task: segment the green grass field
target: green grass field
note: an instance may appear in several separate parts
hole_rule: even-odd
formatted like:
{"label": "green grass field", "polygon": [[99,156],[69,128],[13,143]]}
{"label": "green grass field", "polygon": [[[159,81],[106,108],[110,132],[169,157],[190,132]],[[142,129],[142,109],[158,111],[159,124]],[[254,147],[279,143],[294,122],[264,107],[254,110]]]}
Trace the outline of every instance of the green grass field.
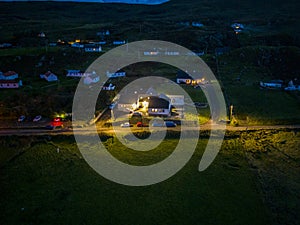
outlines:
{"label": "green grass field", "polygon": [[[198,146],[192,158],[184,168],[173,177],[161,183],[143,187],[130,187],[117,184],[103,178],[90,168],[82,157],[72,137],[55,136],[50,139],[45,137],[34,138],[30,147],[22,154],[2,166],[0,173],[1,192],[0,199],[0,208],[1,212],[0,221],[2,225],[25,224],[172,224],[292,224],[300,217],[295,214],[300,207],[297,198],[297,192],[299,185],[297,162],[299,162],[299,134],[291,131],[280,131],[266,132],[262,131],[253,133],[227,134],[221,151],[211,166],[206,171],[199,173],[197,169],[207,141],[205,133],[199,141]],[[110,152],[119,160],[136,165],[147,164],[162,160],[169,155],[178,141],[172,138],[165,141],[154,151],[136,154],[134,151],[126,149],[116,139],[112,142],[112,137],[106,138],[106,145],[110,147]],[[1,148],[1,153],[10,151],[13,147],[8,144]],[[263,144],[252,144],[253,137],[262,139]],[[22,143],[14,140],[14,149],[19,149]],[[61,149],[57,154],[57,147]],[[283,176],[288,173],[288,177]]]}

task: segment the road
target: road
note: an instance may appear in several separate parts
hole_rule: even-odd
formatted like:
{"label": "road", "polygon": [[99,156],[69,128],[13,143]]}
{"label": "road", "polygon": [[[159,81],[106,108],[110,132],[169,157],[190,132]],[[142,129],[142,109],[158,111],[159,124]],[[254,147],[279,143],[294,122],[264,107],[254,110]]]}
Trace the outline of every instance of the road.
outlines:
{"label": "road", "polygon": [[[28,136],[51,135],[72,135],[75,133],[81,135],[91,135],[95,133],[93,126],[88,126],[88,127],[68,129],[63,129],[49,130],[42,128],[31,128],[33,129],[15,128],[11,129],[5,128],[0,129],[0,136]],[[231,131],[261,130],[265,129],[269,130],[282,129],[300,129],[300,125],[277,125],[271,126],[239,126],[235,127],[231,126],[226,126],[226,130]],[[184,128],[189,130],[198,129],[202,131],[207,130],[219,130],[223,129],[223,125],[213,124],[206,124],[201,126],[198,128]],[[127,128],[115,127],[115,131],[110,128],[101,128],[97,128],[98,133],[108,133],[113,134],[114,132],[123,133],[129,132]],[[147,128],[132,127],[131,130],[136,132],[145,130],[149,128]],[[176,131],[180,131],[181,127],[179,126],[175,128],[167,128],[170,130]]]}

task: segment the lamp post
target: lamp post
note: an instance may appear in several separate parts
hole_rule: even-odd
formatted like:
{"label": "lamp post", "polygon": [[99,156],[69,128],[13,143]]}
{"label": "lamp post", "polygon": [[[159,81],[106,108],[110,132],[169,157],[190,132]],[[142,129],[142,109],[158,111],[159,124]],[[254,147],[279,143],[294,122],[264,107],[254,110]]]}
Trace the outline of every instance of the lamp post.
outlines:
{"label": "lamp post", "polygon": [[232,120],[233,116],[233,105],[231,103],[230,108],[230,120]]}

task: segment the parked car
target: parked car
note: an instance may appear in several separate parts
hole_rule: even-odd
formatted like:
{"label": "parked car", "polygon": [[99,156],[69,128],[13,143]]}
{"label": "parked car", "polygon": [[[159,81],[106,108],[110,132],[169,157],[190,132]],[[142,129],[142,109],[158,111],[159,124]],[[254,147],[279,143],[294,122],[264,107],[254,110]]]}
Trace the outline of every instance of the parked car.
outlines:
{"label": "parked car", "polygon": [[139,127],[148,127],[148,125],[147,124],[143,124],[143,123],[139,121],[139,122],[136,123],[136,126]]}
{"label": "parked car", "polygon": [[160,122],[154,122],[150,125],[153,127],[163,127],[164,125],[164,123]]}
{"label": "parked car", "polygon": [[165,126],[168,127],[176,127],[177,125],[175,122],[171,121],[165,121]]}
{"label": "parked car", "polygon": [[130,123],[128,122],[124,122],[126,123],[122,123],[120,126],[124,128],[126,127],[130,127]]}
{"label": "parked car", "polygon": [[62,120],[62,118],[61,117],[57,117],[53,119],[53,122],[61,122]]}
{"label": "parked car", "polygon": [[116,103],[112,103],[109,105],[109,109],[113,109],[116,105]]}
{"label": "parked car", "polygon": [[18,118],[18,122],[22,122],[26,120],[24,119],[27,118],[23,115],[22,115]]}
{"label": "parked car", "polygon": [[33,120],[33,122],[37,122],[41,120],[43,118],[41,117],[43,116],[40,115],[36,116]]}

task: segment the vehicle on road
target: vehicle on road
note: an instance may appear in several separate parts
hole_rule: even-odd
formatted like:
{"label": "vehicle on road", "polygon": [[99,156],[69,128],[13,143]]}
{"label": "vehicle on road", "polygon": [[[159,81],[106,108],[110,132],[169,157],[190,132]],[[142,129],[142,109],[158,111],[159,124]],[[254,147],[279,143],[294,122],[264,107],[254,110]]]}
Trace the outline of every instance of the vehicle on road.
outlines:
{"label": "vehicle on road", "polygon": [[53,120],[53,122],[61,122],[62,120],[62,118],[60,117],[55,117]]}
{"label": "vehicle on road", "polygon": [[140,121],[136,123],[136,126],[139,127],[148,127],[148,125],[143,123]]}
{"label": "vehicle on road", "polygon": [[165,121],[165,126],[168,127],[176,127],[177,125],[175,122],[171,121]]}
{"label": "vehicle on road", "polygon": [[27,118],[23,115],[22,115],[18,118],[18,122],[22,122],[26,120],[24,119]]}
{"label": "vehicle on road", "polygon": [[171,121],[166,121],[162,122],[154,122],[150,125],[153,127],[176,127],[177,125],[175,122]]}
{"label": "vehicle on road", "polygon": [[43,118],[41,117],[43,116],[40,115],[36,116],[33,120],[33,122],[37,122],[41,120]]}
{"label": "vehicle on road", "polygon": [[129,127],[130,127],[130,123],[128,122],[124,122],[126,123],[122,123],[120,126],[124,128]]}

